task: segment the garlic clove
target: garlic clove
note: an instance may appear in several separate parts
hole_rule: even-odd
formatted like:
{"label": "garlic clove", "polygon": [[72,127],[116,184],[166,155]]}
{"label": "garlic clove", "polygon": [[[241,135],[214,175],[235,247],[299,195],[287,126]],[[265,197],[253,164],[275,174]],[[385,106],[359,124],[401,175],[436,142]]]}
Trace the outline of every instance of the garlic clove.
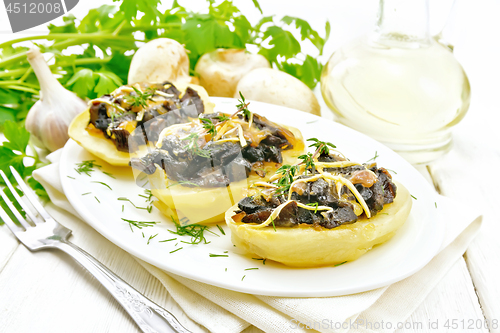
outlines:
{"label": "garlic clove", "polygon": [[53,151],[63,147],[68,139],[68,127],[74,117],[87,108],[87,104],[72,92],[64,88],[52,74],[43,56],[38,48],[34,47],[29,50],[27,54],[27,58],[35,73],[40,85],[40,100],[35,103],[28,113],[25,124],[26,129],[32,134],[32,141],[37,147]]}

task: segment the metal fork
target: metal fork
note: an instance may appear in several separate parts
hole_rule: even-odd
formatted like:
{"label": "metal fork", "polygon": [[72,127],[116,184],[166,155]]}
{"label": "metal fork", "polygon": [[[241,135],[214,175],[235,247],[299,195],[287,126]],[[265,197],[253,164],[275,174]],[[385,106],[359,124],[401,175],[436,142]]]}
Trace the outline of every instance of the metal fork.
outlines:
{"label": "metal fork", "polygon": [[176,332],[181,333],[189,333],[172,314],[147,298],[124,281],[92,256],[67,240],[72,231],[60,224],[51,217],[38,201],[16,170],[11,165],[10,169],[26,198],[40,215],[35,214],[20,197],[4,172],[0,170],[0,174],[14,197],[34,225],[34,227],[27,221],[10,201],[4,192],[0,190],[0,195],[23,228],[16,225],[5,211],[0,206],[0,217],[19,240],[31,251],[54,248],[64,251],[90,272],[111,294],[123,307],[143,332],[151,333],[155,332],[162,333]]}

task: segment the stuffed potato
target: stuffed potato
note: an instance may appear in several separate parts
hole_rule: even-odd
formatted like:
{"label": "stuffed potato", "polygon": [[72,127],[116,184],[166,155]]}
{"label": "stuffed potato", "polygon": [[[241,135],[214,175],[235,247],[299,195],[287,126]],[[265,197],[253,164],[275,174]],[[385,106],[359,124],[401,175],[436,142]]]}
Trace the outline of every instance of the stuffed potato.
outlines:
{"label": "stuffed potato", "polygon": [[[128,140],[131,133],[139,126],[146,124],[158,127],[156,133],[172,123],[180,123],[189,121],[189,117],[196,117],[201,113],[212,113],[214,104],[209,101],[209,97],[203,87],[191,84],[174,84],[166,82],[162,84],[136,84],[129,86],[122,86],[109,95],[90,101],[90,107],[75,118],[70,125],[68,131],[69,136],[89,152],[115,166],[128,166],[130,159]],[[170,123],[165,122],[161,116],[171,112],[178,113],[182,109],[190,109],[192,114],[187,115],[181,112],[179,117],[170,117]],[[149,141],[155,141],[155,137],[148,137]]]}
{"label": "stuffed potato", "polygon": [[149,182],[152,186],[152,194],[160,200],[157,206],[165,215],[174,218],[184,224],[222,222],[227,209],[243,198],[247,188],[254,182],[268,179],[283,164],[295,163],[304,150],[304,145],[300,131],[273,123],[257,114],[243,114],[239,112],[232,115],[220,113],[204,114],[189,123],[171,126],[162,132],[155,150],[144,156],[131,159],[131,165],[135,170],[149,175]]}
{"label": "stuffed potato", "polygon": [[233,244],[252,254],[291,266],[302,267],[310,267],[332,265],[355,260],[375,246],[389,240],[405,222],[411,210],[412,202],[408,190],[401,185],[393,183],[390,175],[384,168],[377,168],[376,164],[362,165],[345,160],[338,155],[334,158],[326,154],[321,154],[318,159],[314,158],[312,163],[298,164],[294,174],[284,169],[268,183],[256,184],[260,187],[255,189],[251,196],[243,199],[226,212],[226,222],[231,231]]}

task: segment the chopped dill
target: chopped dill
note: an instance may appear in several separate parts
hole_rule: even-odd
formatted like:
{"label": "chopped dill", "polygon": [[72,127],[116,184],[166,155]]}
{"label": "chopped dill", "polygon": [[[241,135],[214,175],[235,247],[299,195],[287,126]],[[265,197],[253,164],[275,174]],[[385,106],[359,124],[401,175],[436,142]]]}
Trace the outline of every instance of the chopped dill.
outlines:
{"label": "chopped dill", "polygon": [[210,257],[228,257],[228,255],[226,254],[221,254],[223,255],[219,254],[214,254],[210,253],[209,256]]}
{"label": "chopped dill", "polygon": [[377,151],[376,150],[374,157],[373,157],[366,161],[366,162],[373,161],[371,160],[375,161],[379,156]]}
{"label": "chopped dill", "polygon": [[245,271],[252,270],[257,270],[260,268],[255,268],[257,267],[253,268],[250,268],[244,269]]}
{"label": "chopped dill", "polygon": [[262,258],[251,258],[254,260],[265,260]]}
{"label": "chopped dill", "polygon": [[169,185],[165,188],[169,188],[173,186],[180,185],[185,185],[183,184],[192,185],[198,187],[199,187],[199,185],[189,181],[179,181],[177,182]]}
{"label": "chopped dill", "polygon": [[435,208],[437,208],[437,202],[435,202]]}
{"label": "chopped dill", "polygon": [[116,179],[116,177],[114,177],[111,173],[105,172],[102,173],[114,179]]}
{"label": "chopped dill", "polygon": [[223,229],[220,225],[217,225],[217,226],[220,231],[222,235],[226,235]]}
{"label": "chopped dill", "polygon": [[315,207],[314,213],[316,214],[318,209],[319,203],[317,202],[313,203],[310,203],[306,205],[312,207]]}
{"label": "chopped dill", "polygon": [[187,143],[183,148],[190,151],[193,155],[197,155],[203,157],[208,158],[211,156],[210,152],[206,150],[202,150],[200,146],[198,145],[199,135],[196,133],[192,133],[187,136],[184,138],[180,140],[185,141],[187,141]]}
{"label": "chopped dill", "polygon": [[81,194],[82,196],[87,195],[93,193],[91,192],[88,192]]}
{"label": "chopped dill", "polygon": [[206,231],[210,232],[215,235],[219,236],[208,229],[208,226],[201,225],[197,224],[193,224],[182,226],[171,216],[172,221],[176,227],[176,231],[168,230],[170,233],[179,235],[180,236],[191,236],[190,242],[181,241],[188,244],[197,244],[202,243],[206,244],[211,243],[206,240],[204,233]]}
{"label": "chopped dill", "polygon": [[227,272],[227,268],[225,268],[225,272]]}
{"label": "chopped dill", "polygon": [[103,182],[99,181],[91,181],[91,183],[95,183],[100,184],[106,187],[111,190],[113,189],[107,184]]}
{"label": "chopped dill", "polygon": [[124,212],[124,205],[122,205],[122,212]]}
{"label": "chopped dill", "polygon": [[147,242],[147,245],[149,245],[151,240],[155,238],[158,234],[159,233],[155,234],[154,236],[150,236]]}
{"label": "chopped dill", "polygon": [[139,229],[141,229],[145,227],[151,227],[160,222],[155,221],[136,221],[123,218],[120,218],[124,221],[129,223],[130,228],[132,231],[133,232],[132,226],[134,226]]}
{"label": "chopped dill", "polygon": [[416,200],[418,199],[415,197],[416,196],[411,195],[412,198]]}
{"label": "chopped dill", "polygon": [[167,242],[175,240],[177,240],[177,238],[170,238],[172,239],[168,239],[160,241],[158,242]]}
{"label": "chopped dill", "polygon": [[276,232],[276,228],[275,225],[274,220],[271,216],[271,221],[275,232]]}
{"label": "chopped dill", "polygon": [[74,177],[68,176],[67,177],[67,178],[74,179],[76,179]]}
{"label": "chopped dill", "polygon": [[142,232],[142,237],[145,238],[144,232]]}
{"label": "chopped dill", "polygon": [[263,265],[265,265],[267,259],[266,257],[263,261]]}
{"label": "chopped dill", "polygon": [[90,177],[91,176],[91,172],[95,171],[94,168],[94,167],[101,168],[101,166],[97,164],[95,160],[88,160],[80,163],[76,163],[77,168],[74,169],[77,173],[81,175],[82,173],[85,174]]}
{"label": "chopped dill", "polygon": [[183,249],[183,247],[179,247],[181,248],[178,248],[174,250],[169,252],[169,253],[173,253],[178,251],[182,249]]}
{"label": "chopped dill", "polygon": [[98,202],[99,204],[100,202],[100,201],[95,195],[94,197]]}
{"label": "chopped dill", "polygon": [[344,264],[348,261],[344,261],[344,262],[334,265],[334,267],[336,267]]}
{"label": "chopped dill", "polygon": [[306,124],[310,124],[315,123],[320,120],[318,119],[312,121],[306,122]]}
{"label": "chopped dill", "polygon": [[245,275],[244,275],[241,280],[242,282],[243,280],[246,276],[247,275]]}
{"label": "chopped dill", "polygon": [[395,173],[393,174],[397,174],[397,172],[391,169],[384,168],[387,169],[385,170]]}

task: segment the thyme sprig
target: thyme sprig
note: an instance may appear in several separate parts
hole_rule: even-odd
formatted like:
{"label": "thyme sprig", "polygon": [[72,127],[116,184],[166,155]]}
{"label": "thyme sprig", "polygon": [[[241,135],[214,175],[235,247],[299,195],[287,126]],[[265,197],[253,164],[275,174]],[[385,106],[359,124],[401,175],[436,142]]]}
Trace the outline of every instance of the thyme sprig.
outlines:
{"label": "thyme sprig", "polygon": [[197,155],[203,157],[208,158],[211,156],[210,152],[201,148],[198,143],[199,139],[199,134],[197,133],[191,133],[186,137],[181,139],[182,141],[186,141],[187,143],[184,147],[184,149],[189,150],[193,155]]}
{"label": "thyme sprig", "polygon": [[299,175],[301,165],[304,165],[305,167],[304,173],[306,174],[310,171],[314,174],[316,168],[314,160],[318,155],[331,153],[329,148],[336,148],[336,146],[329,142],[321,141],[316,138],[311,138],[306,141],[314,142],[308,147],[314,147],[317,149],[311,154],[310,152],[302,155],[298,157],[301,161],[294,165],[284,165],[279,168],[276,172],[276,174],[281,174],[281,176],[277,181],[275,185],[277,186],[276,193],[279,195],[284,194],[289,192],[291,184],[293,183],[295,177]]}
{"label": "thyme sprig", "polygon": [[237,113],[241,112],[242,114],[246,119],[248,122],[251,118],[252,114],[250,110],[248,109],[248,105],[251,103],[247,103],[240,90],[239,95],[240,95],[240,99],[238,99],[239,104],[235,105],[238,109]]}
{"label": "thyme sprig", "polygon": [[135,95],[130,94],[125,97],[126,102],[130,104],[133,107],[139,107],[146,108],[147,106],[147,101],[152,100],[153,94],[154,96],[155,90],[150,88],[149,88],[144,92],[141,91],[135,87],[132,87],[135,93]]}
{"label": "thyme sprig", "polygon": [[205,132],[209,134],[213,137],[214,137],[217,135],[217,131],[215,126],[211,120],[207,118],[199,118],[205,130]]}

